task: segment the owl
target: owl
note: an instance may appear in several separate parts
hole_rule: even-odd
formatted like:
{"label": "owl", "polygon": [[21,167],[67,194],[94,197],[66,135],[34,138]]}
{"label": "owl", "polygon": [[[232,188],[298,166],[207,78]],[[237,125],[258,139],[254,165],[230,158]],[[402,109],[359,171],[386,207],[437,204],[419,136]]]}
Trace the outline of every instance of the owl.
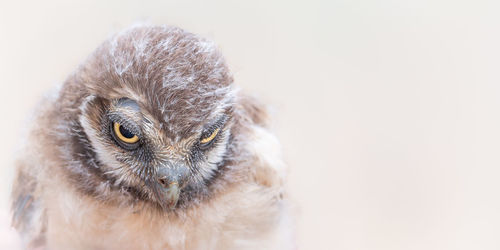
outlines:
{"label": "owl", "polygon": [[286,185],[286,167],[282,160],[278,141],[269,130],[266,110],[258,101],[241,93],[233,84],[233,79],[223,58],[213,43],[176,27],[137,25],[114,35],[97,48],[65,81],[53,96],[46,98],[38,105],[24,149],[18,157],[12,195],[13,225],[21,235],[24,248],[30,249],[294,249],[293,223]]}

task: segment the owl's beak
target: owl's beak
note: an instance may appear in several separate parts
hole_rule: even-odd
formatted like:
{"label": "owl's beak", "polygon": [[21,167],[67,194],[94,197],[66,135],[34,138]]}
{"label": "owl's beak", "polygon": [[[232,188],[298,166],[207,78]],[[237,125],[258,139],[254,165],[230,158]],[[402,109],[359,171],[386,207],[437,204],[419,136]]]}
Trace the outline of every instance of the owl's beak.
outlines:
{"label": "owl's beak", "polygon": [[163,203],[166,208],[171,209],[175,208],[176,205],[179,198],[180,192],[180,188],[178,183],[176,182],[171,182],[168,186],[164,187],[161,194]]}
{"label": "owl's beak", "polygon": [[158,170],[157,175],[157,184],[159,187],[158,193],[160,201],[163,207],[170,209],[175,208],[179,199],[180,193],[184,183],[186,174],[187,172],[184,167],[163,167]]}

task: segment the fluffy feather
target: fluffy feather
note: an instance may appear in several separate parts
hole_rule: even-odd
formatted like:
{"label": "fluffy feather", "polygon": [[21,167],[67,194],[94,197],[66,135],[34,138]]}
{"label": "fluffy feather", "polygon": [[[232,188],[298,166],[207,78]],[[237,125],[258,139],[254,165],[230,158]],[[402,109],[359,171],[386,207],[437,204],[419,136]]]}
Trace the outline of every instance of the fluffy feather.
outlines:
{"label": "fluffy feather", "polygon": [[[24,152],[17,164],[17,174],[12,195],[13,223],[22,236],[26,248],[46,247],[54,249],[291,249],[293,244],[289,206],[284,186],[286,171],[280,155],[279,143],[266,127],[267,115],[261,104],[237,91],[225,62],[213,43],[177,28],[162,26],[136,26],[120,33],[103,43],[66,81],[55,99],[46,100],[38,112]],[[185,175],[177,203],[166,206],[155,178],[164,169]],[[142,138],[140,149],[131,150],[121,147],[111,137],[109,127],[117,119]],[[199,138],[215,125],[221,130],[207,150],[200,146]]]}

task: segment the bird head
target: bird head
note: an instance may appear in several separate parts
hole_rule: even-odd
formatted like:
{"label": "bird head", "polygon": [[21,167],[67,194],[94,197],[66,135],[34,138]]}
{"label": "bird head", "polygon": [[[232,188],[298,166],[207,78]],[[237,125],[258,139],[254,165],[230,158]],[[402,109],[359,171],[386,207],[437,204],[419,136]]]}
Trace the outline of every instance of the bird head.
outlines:
{"label": "bird head", "polygon": [[[61,108],[71,109],[73,114],[63,119],[66,129],[73,131],[73,153],[77,161],[67,167],[77,181],[83,181],[92,187],[82,188],[106,199],[108,194],[117,190],[132,196],[137,200],[148,201],[166,209],[173,209],[181,202],[203,192],[218,174],[229,157],[231,145],[231,129],[233,124],[234,92],[231,76],[223,59],[214,44],[178,28],[141,26],[129,29],[112,37],[97,49],[66,82],[59,97]],[[95,185],[98,180],[107,185]]]}

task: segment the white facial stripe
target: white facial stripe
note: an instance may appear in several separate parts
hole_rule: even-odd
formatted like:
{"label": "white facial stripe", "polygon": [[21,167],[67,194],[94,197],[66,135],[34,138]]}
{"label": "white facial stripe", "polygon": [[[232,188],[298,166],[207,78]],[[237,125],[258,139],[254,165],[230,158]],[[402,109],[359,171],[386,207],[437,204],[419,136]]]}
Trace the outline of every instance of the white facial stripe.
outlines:
{"label": "white facial stripe", "polygon": [[200,175],[198,176],[196,175],[194,176],[198,182],[204,182],[205,180],[209,180],[217,169],[217,164],[222,161],[225,155],[227,148],[227,144],[229,139],[230,129],[225,129],[220,132],[219,136],[221,136],[216,140],[219,140],[214,146],[206,151],[206,155],[205,159],[201,162],[198,168]]}
{"label": "white facial stripe", "polygon": [[121,163],[117,161],[114,155],[115,151],[110,150],[109,144],[96,129],[94,129],[90,122],[89,117],[87,117],[87,111],[88,105],[97,97],[93,96],[88,96],[80,107],[82,114],[80,117],[79,121],[91,144],[97,153],[96,156],[99,161],[103,163],[102,167],[106,167],[102,171],[115,177],[116,179],[115,185],[119,185],[121,183],[132,184],[137,182],[137,180],[133,179],[129,172],[129,168],[124,167]]}

